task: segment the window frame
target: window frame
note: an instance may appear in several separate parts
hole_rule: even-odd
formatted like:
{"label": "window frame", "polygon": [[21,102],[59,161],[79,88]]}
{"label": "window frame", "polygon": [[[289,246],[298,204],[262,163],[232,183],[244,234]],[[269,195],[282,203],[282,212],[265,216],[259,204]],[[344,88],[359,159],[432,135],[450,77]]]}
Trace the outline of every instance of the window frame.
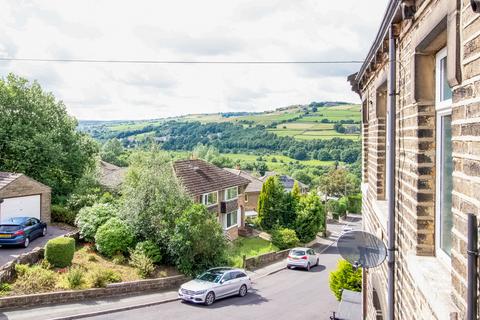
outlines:
{"label": "window frame", "polygon": [[[224,214],[224,224],[225,230],[228,230],[232,228],[237,226],[238,228],[238,210],[233,210],[235,211],[231,211]],[[235,224],[233,224],[229,226],[228,223],[228,215],[233,215],[236,217],[235,220]]]}
{"label": "window frame", "polygon": [[[229,201],[233,200],[238,199],[239,191],[239,190],[238,186],[234,186],[232,187],[226,188],[224,192],[224,201]],[[229,190],[233,190],[231,189],[236,189],[236,196],[232,198],[227,198],[228,192]]]}
{"label": "window frame", "polygon": [[[445,47],[438,52],[435,57],[435,101],[436,117],[435,121],[436,125],[436,139],[435,143],[436,147],[435,154],[436,158],[435,163],[436,168],[435,183],[435,249],[436,255],[444,264],[449,265],[451,260],[451,258],[444,250],[441,245],[442,243],[442,216],[444,184],[443,176],[443,172],[445,164],[443,162],[445,144],[443,138],[443,124],[444,118],[452,115],[452,99],[440,100],[442,99],[443,87],[442,69],[441,60],[447,57],[447,48]],[[446,64],[443,72],[447,72]]]}
{"label": "window frame", "polygon": [[[202,204],[208,207],[211,207],[215,205],[218,205],[219,196],[218,191],[213,191],[208,193],[202,194],[201,199]],[[212,194],[216,194],[216,202],[208,204],[208,203],[204,200],[209,198],[207,197]]]}

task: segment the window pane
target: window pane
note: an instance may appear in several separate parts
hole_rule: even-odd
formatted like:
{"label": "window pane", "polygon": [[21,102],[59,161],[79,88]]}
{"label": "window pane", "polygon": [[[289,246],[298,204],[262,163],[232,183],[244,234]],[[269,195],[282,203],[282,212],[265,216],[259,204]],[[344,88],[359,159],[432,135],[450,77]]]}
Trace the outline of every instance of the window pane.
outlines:
{"label": "window pane", "polygon": [[440,73],[441,71],[440,79],[441,83],[440,84],[440,91],[441,89],[440,97],[440,101],[445,101],[451,99],[452,99],[452,91],[448,83],[447,74],[447,61],[446,57],[445,57],[441,59],[440,64]]}
{"label": "window pane", "polygon": [[442,143],[442,153],[441,158],[442,162],[441,175],[441,200],[440,234],[440,247],[449,255],[451,254],[452,240],[452,229],[453,225],[451,208],[452,206],[452,192],[453,182],[452,175],[453,171],[452,148],[452,144],[451,140],[452,136],[451,127],[451,115],[442,117],[442,135],[441,139]]}
{"label": "window pane", "polygon": [[236,198],[238,195],[238,189],[237,187],[233,187],[233,188],[226,189],[226,194],[225,196],[226,200],[230,200]]}

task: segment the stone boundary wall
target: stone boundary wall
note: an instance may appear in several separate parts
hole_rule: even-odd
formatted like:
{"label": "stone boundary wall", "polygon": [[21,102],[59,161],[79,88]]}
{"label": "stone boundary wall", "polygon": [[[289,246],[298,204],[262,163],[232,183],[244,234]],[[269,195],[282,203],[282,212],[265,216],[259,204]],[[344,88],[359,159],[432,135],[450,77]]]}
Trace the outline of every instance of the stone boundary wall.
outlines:
{"label": "stone boundary wall", "polygon": [[279,260],[284,259],[288,256],[290,249],[285,249],[287,250],[283,250],[275,252],[268,253],[246,259],[244,259],[243,265],[243,269],[244,268],[248,270],[251,270],[262,267]]}
{"label": "stone boundary wall", "polygon": [[74,290],[35,294],[0,298],[0,309],[53,304],[62,303],[67,303],[77,301],[83,301],[89,299],[96,299],[104,297],[118,296],[144,292],[170,289],[178,287],[189,279],[182,275],[164,278],[140,280],[136,281],[110,284],[103,288],[97,288],[82,290]]}
{"label": "stone boundary wall", "polygon": [[[20,255],[9,262],[0,267],[0,284],[6,282],[10,282],[14,280],[16,276],[15,267],[16,264],[26,264],[30,265],[35,263],[43,259],[44,255],[44,248],[38,247],[31,251]],[[79,238],[79,231],[72,231],[62,236],[65,237],[69,237],[74,238],[78,244]]]}

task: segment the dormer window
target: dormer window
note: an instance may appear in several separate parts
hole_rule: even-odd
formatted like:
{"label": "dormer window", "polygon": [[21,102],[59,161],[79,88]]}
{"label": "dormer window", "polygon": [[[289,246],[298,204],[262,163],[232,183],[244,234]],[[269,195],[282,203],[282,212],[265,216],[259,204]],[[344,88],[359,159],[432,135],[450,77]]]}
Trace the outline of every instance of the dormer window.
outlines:
{"label": "dormer window", "polygon": [[204,204],[206,206],[212,206],[218,203],[218,191],[215,191],[210,193],[204,194],[202,196],[202,204]]}

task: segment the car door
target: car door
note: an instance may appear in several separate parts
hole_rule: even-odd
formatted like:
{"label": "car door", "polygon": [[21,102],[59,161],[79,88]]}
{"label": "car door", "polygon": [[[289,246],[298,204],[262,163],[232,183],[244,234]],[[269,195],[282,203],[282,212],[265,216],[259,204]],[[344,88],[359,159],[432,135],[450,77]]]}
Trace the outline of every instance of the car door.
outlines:
{"label": "car door", "polygon": [[317,258],[314,250],[309,248],[308,253],[310,264],[312,266],[316,264],[316,260]]}
{"label": "car door", "polygon": [[222,296],[225,296],[232,295],[236,290],[238,279],[236,279],[236,273],[237,272],[233,271],[224,275],[224,281],[222,284]]}
{"label": "car door", "polygon": [[40,236],[43,230],[42,229],[41,224],[39,220],[34,218],[31,218],[32,228],[33,229],[35,234],[34,237],[36,238]]}
{"label": "car door", "polygon": [[28,221],[27,219],[23,225],[23,228],[26,235],[26,236],[30,238],[32,241],[35,236],[35,231],[33,227],[33,223],[31,219],[28,219]]}

